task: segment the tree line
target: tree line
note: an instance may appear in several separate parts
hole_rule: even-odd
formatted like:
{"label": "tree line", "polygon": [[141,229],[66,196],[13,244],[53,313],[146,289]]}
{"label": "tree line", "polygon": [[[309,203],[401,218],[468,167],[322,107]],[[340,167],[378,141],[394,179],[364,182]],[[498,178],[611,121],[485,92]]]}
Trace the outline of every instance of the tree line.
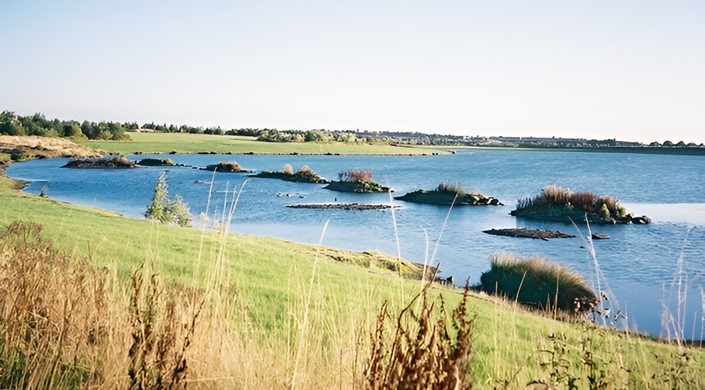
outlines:
{"label": "tree line", "polygon": [[129,139],[127,132],[139,128],[138,124],[134,122],[130,123],[108,122],[104,121],[98,122],[94,122],[84,121],[80,123],[74,120],[47,119],[43,114],[39,113],[29,116],[21,116],[9,111],[3,111],[0,115],[0,134],[21,136],[28,135],[51,137],[64,137],[78,139],[120,140]]}

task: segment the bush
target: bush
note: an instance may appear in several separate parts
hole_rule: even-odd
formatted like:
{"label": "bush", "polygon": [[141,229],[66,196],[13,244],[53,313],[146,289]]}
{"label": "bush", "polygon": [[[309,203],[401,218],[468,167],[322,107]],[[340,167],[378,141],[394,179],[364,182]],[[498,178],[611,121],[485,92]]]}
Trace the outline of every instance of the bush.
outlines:
{"label": "bush", "polygon": [[282,172],[285,174],[287,174],[292,175],[294,172],[293,168],[290,164],[286,164],[284,167]]}
{"label": "bush", "polygon": [[350,170],[341,172],[338,174],[339,180],[343,182],[362,183],[373,183],[372,171],[368,170],[364,170],[360,169],[361,170]]}
{"label": "bush", "polygon": [[153,198],[151,202],[148,206],[145,215],[146,219],[153,219],[162,223],[173,224],[180,226],[189,226],[192,219],[189,208],[180,195],[176,195],[174,200],[169,199],[167,179],[167,173],[163,172],[160,176],[155,186]]}
{"label": "bush", "polygon": [[596,301],[596,296],[592,289],[587,285],[580,275],[571,270],[566,266],[537,257],[532,257],[521,259],[507,253],[496,253],[491,256],[491,269],[481,275],[479,289],[490,294],[501,295],[529,306],[548,310],[555,308],[563,311],[574,312],[580,312],[588,310],[593,307]]}

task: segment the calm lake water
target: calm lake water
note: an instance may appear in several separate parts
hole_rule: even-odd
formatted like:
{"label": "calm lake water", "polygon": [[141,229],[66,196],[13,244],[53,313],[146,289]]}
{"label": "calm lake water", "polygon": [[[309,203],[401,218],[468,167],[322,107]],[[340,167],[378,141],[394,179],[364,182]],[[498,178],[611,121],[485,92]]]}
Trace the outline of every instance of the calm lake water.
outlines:
{"label": "calm lake water", "polygon": [[[287,162],[295,168],[305,164],[324,177],[335,180],[339,171],[351,169],[371,169],[376,181],[393,187],[398,195],[421,188],[432,189],[443,181],[461,184],[466,190],[477,190],[500,199],[506,207],[456,207],[448,215],[448,208],[395,201],[400,207],[395,213],[401,256],[421,263],[436,250],[435,260],[440,261],[443,277],[452,275],[458,284],[467,279],[476,284],[482,272],[488,269],[490,255],[495,252],[509,252],[520,256],[539,255],[570,266],[594,284],[595,267],[575,227],[567,224],[537,222],[519,219],[509,215],[519,198],[536,195],[542,187],[551,184],[615,196],[636,215],[648,215],[654,220],[652,225],[593,226],[594,231],[608,234],[612,239],[595,241],[595,248],[600,267],[622,310],[627,312],[629,327],[656,335],[668,335],[661,324],[665,306],[677,311],[677,289],[673,287],[680,261],[687,286],[684,326],[685,338],[702,338],[705,276],[705,157],[600,153],[480,150],[460,152],[454,155],[409,157],[329,156],[182,155],[167,156],[176,162],[200,167],[221,161],[235,160],[245,168],[257,170],[281,170]],[[395,255],[398,248],[391,211],[359,211],[292,209],[286,205],[329,202],[390,203],[389,194],[346,194],[324,190],[321,185],[291,183],[273,179],[248,178],[242,174],[216,173],[210,213],[222,211],[226,190],[244,187],[230,229],[235,232],[276,237],[306,243],[318,243],[326,220],[331,221],[323,239],[324,245],[357,250],[375,250]],[[131,217],[142,218],[158,177],[165,168],[155,167],[127,170],[90,170],[60,169],[67,159],[48,159],[13,164],[7,171],[8,176],[33,182],[24,190],[36,194],[46,184],[49,196],[59,200],[111,210]],[[181,194],[190,206],[195,222],[206,209],[212,172],[172,166],[167,174],[171,194]],[[577,238],[546,241],[492,236],[481,232],[487,229],[508,227],[546,228],[576,234]],[[439,241],[446,216],[449,221]],[[134,160],[153,156],[128,156]]]}

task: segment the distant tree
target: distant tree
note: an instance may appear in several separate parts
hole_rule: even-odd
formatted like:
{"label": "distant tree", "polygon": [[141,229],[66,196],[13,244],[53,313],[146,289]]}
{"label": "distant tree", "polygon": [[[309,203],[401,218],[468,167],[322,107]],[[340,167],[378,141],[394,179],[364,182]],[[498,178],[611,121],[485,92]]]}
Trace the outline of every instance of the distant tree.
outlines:
{"label": "distant tree", "polygon": [[64,137],[73,138],[85,138],[82,132],[81,128],[77,122],[65,122],[62,127],[61,135]]}

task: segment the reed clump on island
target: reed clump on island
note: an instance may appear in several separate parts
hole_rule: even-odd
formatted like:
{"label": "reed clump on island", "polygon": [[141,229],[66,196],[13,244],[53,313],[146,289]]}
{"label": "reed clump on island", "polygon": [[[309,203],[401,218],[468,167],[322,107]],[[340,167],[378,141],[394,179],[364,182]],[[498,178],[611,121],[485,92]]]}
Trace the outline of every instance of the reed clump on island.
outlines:
{"label": "reed clump on island", "polygon": [[581,222],[586,220],[591,223],[602,224],[615,224],[619,223],[628,224],[647,224],[652,221],[646,216],[636,217],[625,209],[616,198],[608,195],[598,195],[588,191],[573,192],[572,190],[554,185],[550,185],[543,188],[538,196],[520,199],[515,210],[511,211],[511,215],[525,218],[561,222]]}
{"label": "reed clump on island", "polygon": [[211,171],[229,173],[250,173],[251,171],[242,168],[237,162],[233,161],[228,161],[224,162],[219,162],[215,164],[211,164],[201,169]]}
{"label": "reed clump on island", "polygon": [[474,206],[485,205],[503,205],[499,200],[493,197],[487,196],[479,192],[466,193],[460,184],[443,182],[438,185],[436,189],[430,190],[421,189],[395,198],[396,199],[416,203],[441,205],[448,206],[452,204],[457,206],[466,205]]}
{"label": "reed clump on island", "polygon": [[342,171],[338,175],[338,181],[333,181],[323,188],[335,191],[344,192],[364,193],[387,192],[393,192],[393,189],[375,182],[371,170],[359,169],[355,170]]}
{"label": "reed clump on island", "polygon": [[331,181],[322,178],[309,167],[305,165],[301,166],[295,173],[291,164],[286,164],[282,171],[263,171],[250,177],[265,178],[274,178],[294,182],[304,183],[325,184]]}
{"label": "reed clump on island", "polygon": [[491,269],[481,274],[480,283],[476,288],[489,294],[495,294],[531,307],[549,311],[556,309],[568,313],[583,313],[594,308],[598,298],[595,293],[585,282],[579,274],[560,264],[537,257],[530,257],[522,259],[508,253],[496,253],[491,256]]}
{"label": "reed clump on island", "polygon": [[137,163],[123,156],[106,156],[102,157],[92,157],[76,158],[72,159],[61,168],[71,168],[90,169],[94,168],[99,169],[128,169],[137,168]]}

